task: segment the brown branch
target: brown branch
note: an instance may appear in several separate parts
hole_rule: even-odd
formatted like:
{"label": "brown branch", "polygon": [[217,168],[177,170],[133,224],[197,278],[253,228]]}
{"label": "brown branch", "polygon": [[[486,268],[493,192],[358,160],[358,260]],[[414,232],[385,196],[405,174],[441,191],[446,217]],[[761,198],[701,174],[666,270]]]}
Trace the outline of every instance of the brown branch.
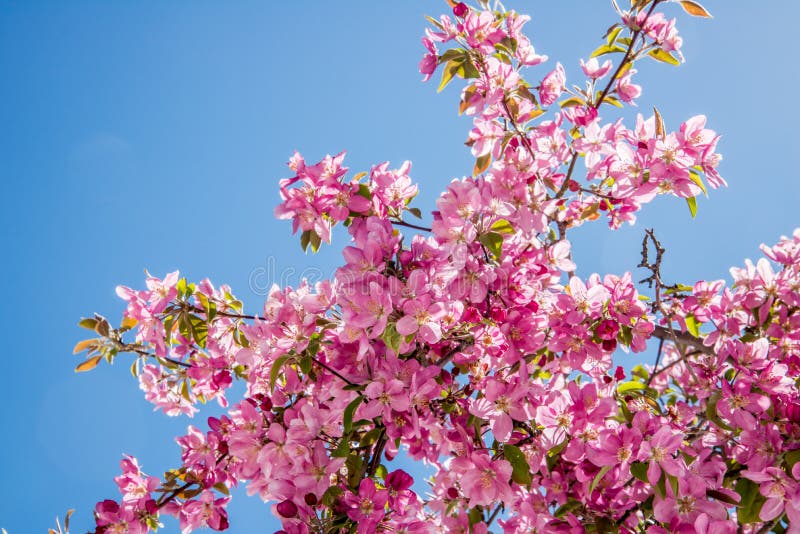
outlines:
{"label": "brown branch", "polygon": [[678,331],[657,325],[651,335],[656,338],[675,342],[676,344],[694,347],[698,351],[710,355],[716,355],[716,351],[712,348],[703,344],[703,339],[699,338],[688,332]]}
{"label": "brown branch", "polygon": [[432,232],[432,229],[430,228],[418,225],[401,220],[391,220],[390,222],[395,225],[406,227],[423,231]]}
{"label": "brown branch", "polygon": [[338,372],[332,368],[315,357],[311,357],[312,361],[317,364],[321,367],[334,375],[351,386],[355,386],[357,385],[346,378]]}

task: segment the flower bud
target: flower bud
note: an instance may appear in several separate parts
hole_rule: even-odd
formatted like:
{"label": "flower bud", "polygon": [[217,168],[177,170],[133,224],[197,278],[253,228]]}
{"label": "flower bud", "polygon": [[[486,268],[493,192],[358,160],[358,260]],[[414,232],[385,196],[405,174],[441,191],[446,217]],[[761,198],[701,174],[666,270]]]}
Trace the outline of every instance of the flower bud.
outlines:
{"label": "flower bud", "polygon": [[285,500],[278,504],[276,508],[278,513],[283,517],[288,518],[292,518],[296,516],[298,512],[297,506],[290,500]]}
{"label": "flower bud", "polygon": [[453,7],[453,12],[456,17],[463,18],[466,16],[469,11],[468,7],[465,3],[461,2]]}

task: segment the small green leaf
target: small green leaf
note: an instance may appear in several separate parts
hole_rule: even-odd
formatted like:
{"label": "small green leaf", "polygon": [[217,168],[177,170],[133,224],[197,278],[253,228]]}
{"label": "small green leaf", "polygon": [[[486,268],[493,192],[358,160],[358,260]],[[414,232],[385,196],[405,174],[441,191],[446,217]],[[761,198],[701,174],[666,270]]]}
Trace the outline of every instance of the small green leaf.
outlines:
{"label": "small green leaf", "polygon": [[686,327],[688,332],[694,336],[700,338],[701,334],[699,328],[699,324],[697,320],[693,314],[687,314],[685,318]]}
{"label": "small green leaf", "polygon": [[421,208],[414,207],[413,208],[409,208],[406,210],[417,218],[420,219],[422,218],[422,213],[420,209]]}
{"label": "small green leaf", "polygon": [[680,60],[669,52],[667,52],[660,48],[657,48],[652,50],[647,54],[658,61],[670,64],[676,66],[680,66]]}
{"label": "small green leaf", "polygon": [[503,238],[501,234],[494,232],[490,232],[479,237],[479,242],[484,245],[489,252],[497,259],[501,258],[502,250]]}
{"label": "small green leaf", "polygon": [[456,60],[463,61],[465,57],[466,50],[462,48],[454,48],[446,51],[438,57],[438,63],[440,64],[448,62],[452,60]]}
{"label": "small green leaf", "polygon": [[[468,518],[470,526],[471,527],[483,521],[483,514],[480,508],[474,507],[469,510],[468,514]],[[469,530],[472,531],[472,528]]]}
{"label": "small green leaf", "polygon": [[687,197],[686,200],[688,206],[691,214],[692,218],[695,218],[697,213],[697,204],[696,197]]}
{"label": "small green leaf", "polygon": [[487,153],[477,158],[473,170],[473,175],[477,175],[487,170],[492,160],[491,153]]}
{"label": "small green leaf", "polygon": [[512,480],[521,485],[527,485],[531,483],[532,479],[530,467],[524,454],[519,447],[509,444],[505,444],[503,450],[505,459],[509,461],[513,469],[512,474]]}
{"label": "small green leaf", "polygon": [[300,369],[303,374],[307,375],[311,372],[313,364],[313,358],[309,355],[303,355],[300,359],[298,363]]}
{"label": "small green leaf", "polygon": [[312,231],[310,233],[310,244],[312,252],[315,253],[318,251],[321,245],[321,238],[316,232]]}
{"label": "small green leaf", "polygon": [[340,441],[336,448],[331,452],[331,456],[334,457],[341,458],[348,457],[350,453],[350,444],[348,436],[343,436]]}
{"label": "small green leaf", "polygon": [[736,484],[735,490],[741,497],[739,504],[740,508],[737,512],[737,518],[740,525],[761,522],[759,515],[766,498],[760,493],[758,484],[746,478],[740,478]]}
{"label": "small green leaf", "polygon": [[301,247],[305,253],[309,245],[311,236],[311,232],[310,230],[306,230],[301,233],[300,241]]}
{"label": "small green leaf", "polygon": [[610,465],[605,465],[601,469],[594,478],[591,483],[589,488],[588,493],[591,494],[597,486],[601,480],[614,466]]}
{"label": "small green leaf", "polygon": [[452,80],[453,76],[457,73],[462,66],[464,61],[462,57],[462,59],[454,59],[449,61],[445,66],[442,72],[442,76],[440,84],[438,88],[437,87],[437,92],[441,92]]}
{"label": "small green leaf", "polygon": [[386,346],[395,352],[395,354],[399,354],[399,348],[403,340],[401,335],[397,331],[395,323],[388,323],[380,337],[384,342]]}
{"label": "small green leaf", "polygon": [[612,46],[623,29],[622,26],[615,26],[608,34],[606,40],[607,45]]}
{"label": "small green leaf", "polygon": [[790,473],[792,469],[800,460],[800,449],[797,449],[786,452],[784,458],[788,470]]}
{"label": "small green leaf", "polygon": [[276,382],[278,378],[281,373],[282,368],[291,357],[290,355],[284,355],[279,357],[274,361],[272,366],[270,370],[270,376],[269,383],[270,391],[272,391]]}
{"label": "small green leaf", "polygon": [[636,478],[643,482],[649,483],[647,476],[648,464],[645,462],[633,462],[630,467],[631,474]]}
{"label": "small green leaf", "polygon": [[228,487],[223,482],[219,482],[215,484],[214,483],[213,488],[219,492],[225,495],[230,495],[230,492]]}
{"label": "small green leaf", "polygon": [[585,105],[585,100],[581,98],[577,97],[570,97],[558,103],[561,108],[565,108]]}
{"label": "small green leaf", "polygon": [[323,494],[321,498],[322,503],[330,507],[334,505],[338,499],[339,496],[343,494],[343,490],[338,486],[330,486]]}
{"label": "small green leaf", "polygon": [[619,46],[615,45],[606,45],[604,44],[595,49],[589,57],[592,58],[612,53],[623,53],[627,50]]}
{"label": "small green leaf", "polygon": [[703,181],[701,176],[694,170],[689,171],[690,178],[693,182],[699,186],[707,198],[708,194],[707,189]]}
{"label": "small green leaf", "polygon": [[492,224],[491,229],[494,233],[495,232],[502,234],[513,234],[515,231],[513,226],[505,219],[499,219]]}
{"label": "small green leaf", "polygon": [[635,381],[628,381],[618,385],[617,390],[618,394],[624,394],[628,392],[635,391],[643,391],[647,390],[647,386],[641,382]]}
{"label": "small green leaf", "polygon": [[80,327],[85,328],[90,330],[94,330],[97,324],[97,320],[93,318],[83,318],[78,324]]}
{"label": "small green leaf", "polygon": [[348,404],[344,411],[343,418],[343,435],[348,436],[352,430],[353,418],[356,410],[360,404],[361,404],[365,397],[360,395]]}

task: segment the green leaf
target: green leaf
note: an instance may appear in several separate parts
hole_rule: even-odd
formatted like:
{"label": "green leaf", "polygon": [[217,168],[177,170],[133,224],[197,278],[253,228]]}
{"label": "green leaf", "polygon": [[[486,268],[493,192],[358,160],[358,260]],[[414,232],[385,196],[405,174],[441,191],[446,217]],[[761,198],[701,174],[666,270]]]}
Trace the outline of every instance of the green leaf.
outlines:
{"label": "green leaf", "polygon": [[454,48],[446,51],[438,57],[438,63],[440,64],[448,62],[452,60],[458,60],[463,61],[466,54],[466,50],[462,48]]}
{"label": "green leaf", "polygon": [[554,512],[554,516],[558,518],[564,517],[568,513],[579,510],[584,506],[581,502],[574,499],[570,498],[565,504],[561,506]]}
{"label": "green leaf", "polygon": [[643,391],[647,390],[647,386],[643,383],[636,381],[628,381],[618,385],[617,390],[618,394],[624,394],[628,392],[635,391]]}
{"label": "green leaf", "polygon": [[[474,507],[469,510],[468,515],[468,519],[471,528],[473,526],[483,521],[483,514],[480,508]],[[470,532],[472,530],[470,527]]]}
{"label": "green leaf", "polygon": [[614,466],[610,465],[605,465],[601,469],[594,478],[591,483],[588,492],[590,496],[600,481]]}
{"label": "green leaf", "polygon": [[132,364],[130,368],[131,374],[132,374],[134,378],[138,378],[139,375],[140,359],[137,358]]}
{"label": "green leaf", "polygon": [[305,253],[309,245],[311,236],[311,232],[310,230],[306,230],[301,233],[300,241],[301,247]]}
{"label": "green leaf", "polygon": [[800,461],[800,449],[797,449],[786,452],[784,458],[786,465],[788,471],[791,472],[792,468]]}
{"label": "green leaf", "polygon": [[279,356],[274,362],[270,370],[269,387],[271,392],[272,391],[276,382],[278,377],[281,373],[282,368],[291,357],[290,355]]}
{"label": "green leaf", "polygon": [[508,221],[504,219],[500,219],[493,223],[491,227],[492,231],[502,234],[513,234],[515,231],[513,226]]}
{"label": "green leaf", "polygon": [[737,512],[737,518],[740,525],[761,522],[759,515],[764,502],[767,501],[765,497],[761,495],[758,484],[746,478],[741,478],[736,482],[735,490],[741,497],[739,505],[741,506]]}
{"label": "green leaf", "polygon": [[357,194],[367,199],[367,200],[371,200],[372,198],[372,194],[367,184],[359,184],[359,186]]}
{"label": "green leaf", "polygon": [[315,253],[319,250],[321,243],[321,238],[316,232],[312,231],[310,233],[310,244],[312,252]]}
{"label": "green leaf", "polygon": [[701,334],[699,328],[699,324],[694,315],[692,314],[687,314],[685,318],[686,327],[689,333],[698,338],[700,338]]}
{"label": "green leaf", "polygon": [[343,490],[338,486],[330,486],[323,494],[321,498],[322,503],[329,507],[333,506],[341,495],[343,494]]}
{"label": "green leaf", "polygon": [[214,483],[213,488],[219,492],[225,495],[230,495],[230,492],[228,487],[223,482],[219,482],[215,484]]}
{"label": "green leaf", "polygon": [[687,197],[686,200],[688,206],[691,214],[692,218],[695,218],[697,213],[697,204],[696,197]]}
{"label": "green leaf", "polygon": [[617,26],[609,32],[607,36],[606,41],[609,46],[613,45],[622,30],[622,26]]}
{"label": "green leaf", "polygon": [[595,49],[589,57],[592,58],[612,53],[623,53],[627,50],[619,46],[615,45],[608,45],[604,44]]}
{"label": "green leaf", "polygon": [[449,61],[445,66],[442,72],[442,76],[440,84],[438,88],[437,87],[437,92],[441,92],[452,80],[453,77],[461,68],[463,64],[464,60],[463,58],[459,59],[454,59]]}
{"label": "green leaf", "polygon": [[689,171],[690,178],[693,182],[699,186],[707,198],[708,194],[707,189],[699,173],[693,170]]}
{"label": "green leaf", "polygon": [[384,342],[387,347],[393,350],[395,354],[399,354],[399,348],[403,339],[401,335],[397,331],[395,323],[388,323],[380,337]]}
{"label": "green leaf", "polygon": [[501,234],[494,232],[490,232],[479,237],[479,242],[486,247],[487,250],[497,259],[501,258],[502,250],[503,238]]}
{"label": "green leaf", "polygon": [[301,371],[303,374],[307,375],[311,372],[313,364],[313,358],[309,355],[303,355],[298,363]]}
{"label": "green leaf", "polygon": [[477,175],[487,170],[492,160],[490,152],[477,158],[473,170],[473,175]]}
{"label": "green leaf", "polygon": [[353,422],[353,418],[356,410],[365,398],[363,395],[359,395],[352,401],[348,404],[344,411],[343,418],[343,435],[348,436],[352,430]]}
{"label": "green leaf", "polygon": [[660,48],[657,48],[650,51],[648,55],[658,61],[670,64],[676,66],[680,66],[680,60],[669,52],[667,52]]}
{"label": "green leaf", "polygon": [[519,447],[510,444],[506,444],[503,449],[505,459],[509,461],[513,469],[512,474],[512,480],[521,485],[527,485],[531,483],[532,479],[530,467],[524,454]]}
{"label": "green leaf", "polygon": [[577,97],[570,97],[558,103],[561,108],[566,108],[570,107],[581,106],[585,104],[585,100],[581,98]]}
{"label": "green leaf", "polygon": [[78,324],[80,327],[85,328],[90,330],[94,330],[97,324],[97,320],[93,318],[83,318]]}
{"label": "green leaf", "polygon": [[636,478],[642,482],[649,483],[647,476],[648,464],[645,462],[633,462],[630,467],[631,474]]}
{"label": "green leaf", "polygon": [[341,439],[335,450],[331,451],[331,456],[341,458],[348,457],[350,453],[350,446],[349,437],[345,436],[341,438]]}
{"label": "green leaf", "polygon": [[476,78],[480,78],[480,72],[468,56],[458,69],[457,74],[461,77],[465,79]]}
{"label": "green leaf", "polygon": [[413,208],[409,208],[406,210],[417,218],[420,219],[422,218],[422,214],[420,208],[414,207]]}
{"label": "green leaf", "polygon": [[348,485],[352,488],[357,488],[362,477],[363,467],[364,461],[359,455],[351,455],[347,457],[345,464],[347,468]]}

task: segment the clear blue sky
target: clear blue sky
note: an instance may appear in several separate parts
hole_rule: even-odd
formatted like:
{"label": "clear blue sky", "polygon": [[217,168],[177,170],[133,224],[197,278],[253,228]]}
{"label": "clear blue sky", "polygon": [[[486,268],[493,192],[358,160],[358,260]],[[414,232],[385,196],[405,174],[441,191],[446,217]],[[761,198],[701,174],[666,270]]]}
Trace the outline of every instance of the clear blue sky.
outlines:
{"label": "clear blue sky", "polygon": [[[75,323],[95,310],[117,320],[123,307],[113,292],[116,283],[142,287],[145,268],[158,275],[178,268],[193,280],[207,275],[216,283],[228,282],[254,311],[263,297],[250,283],[263,284],[265,272],[294,268],[293,284],[302,270],[313,266],[329,276],[339,259],[340,240],[316,256],[304,256],[287,223],[273,220],[278,178],[288,175],[284,164],[295,148],[312,160],[346,149],[350,168],[357,172],[382,161],[414,161],[412,176],[420,183],[419,207],[429,210],[443,184],[470,171],[473,162],[463,144],[470,123],[457,115],[457,89],[435,94],[435,84],[421,84],[417,68],[425,14],[437,15],[447,9],[443,1],[397,1],[94,1],[0,0],[0,162],[3,302],[0,317],[4,345],[0,453],[0,525],[13,534],[44,532],[56,515],[75,507],[75,533],[88,530],[95,501],[118,496],[113,480],[122,453],[134,454],[153,475],[177,463],[179,450],[172,440],[190,421],[153,414],[124,363],[76,376],[71,348],[83,335]],[[699,216],[692,221],[684,202],[666,198],[646,208],[637,227],[610,233],[598,224],[573,234],[580,274],[623,271],[636,266],[643,226],[655,226],[667,249],[666,275],[682,282],[727,277],[727,267],[757,255],[757,244],[791,232],[798,223],[799,184],[796,25],[800,9],[795,1],[756,2],[705,0],[715,20],[690,19],[671,6],[685,40],[686,66],[642,65],[640,109],[646,113],[657,103],[669,128],[698,112],[709,116],[709,126],[722,133],[723,173],[731,187],[699,202]],[[578,81],[578,58],[586,57],[615,16],[609,2],[598,0],[507,0],[507,6],[534,15],[529,30],[537,50],[564,63],[571,81]],[[268,507],[238,492],[231,506],[231,533],[271,532]]]}

